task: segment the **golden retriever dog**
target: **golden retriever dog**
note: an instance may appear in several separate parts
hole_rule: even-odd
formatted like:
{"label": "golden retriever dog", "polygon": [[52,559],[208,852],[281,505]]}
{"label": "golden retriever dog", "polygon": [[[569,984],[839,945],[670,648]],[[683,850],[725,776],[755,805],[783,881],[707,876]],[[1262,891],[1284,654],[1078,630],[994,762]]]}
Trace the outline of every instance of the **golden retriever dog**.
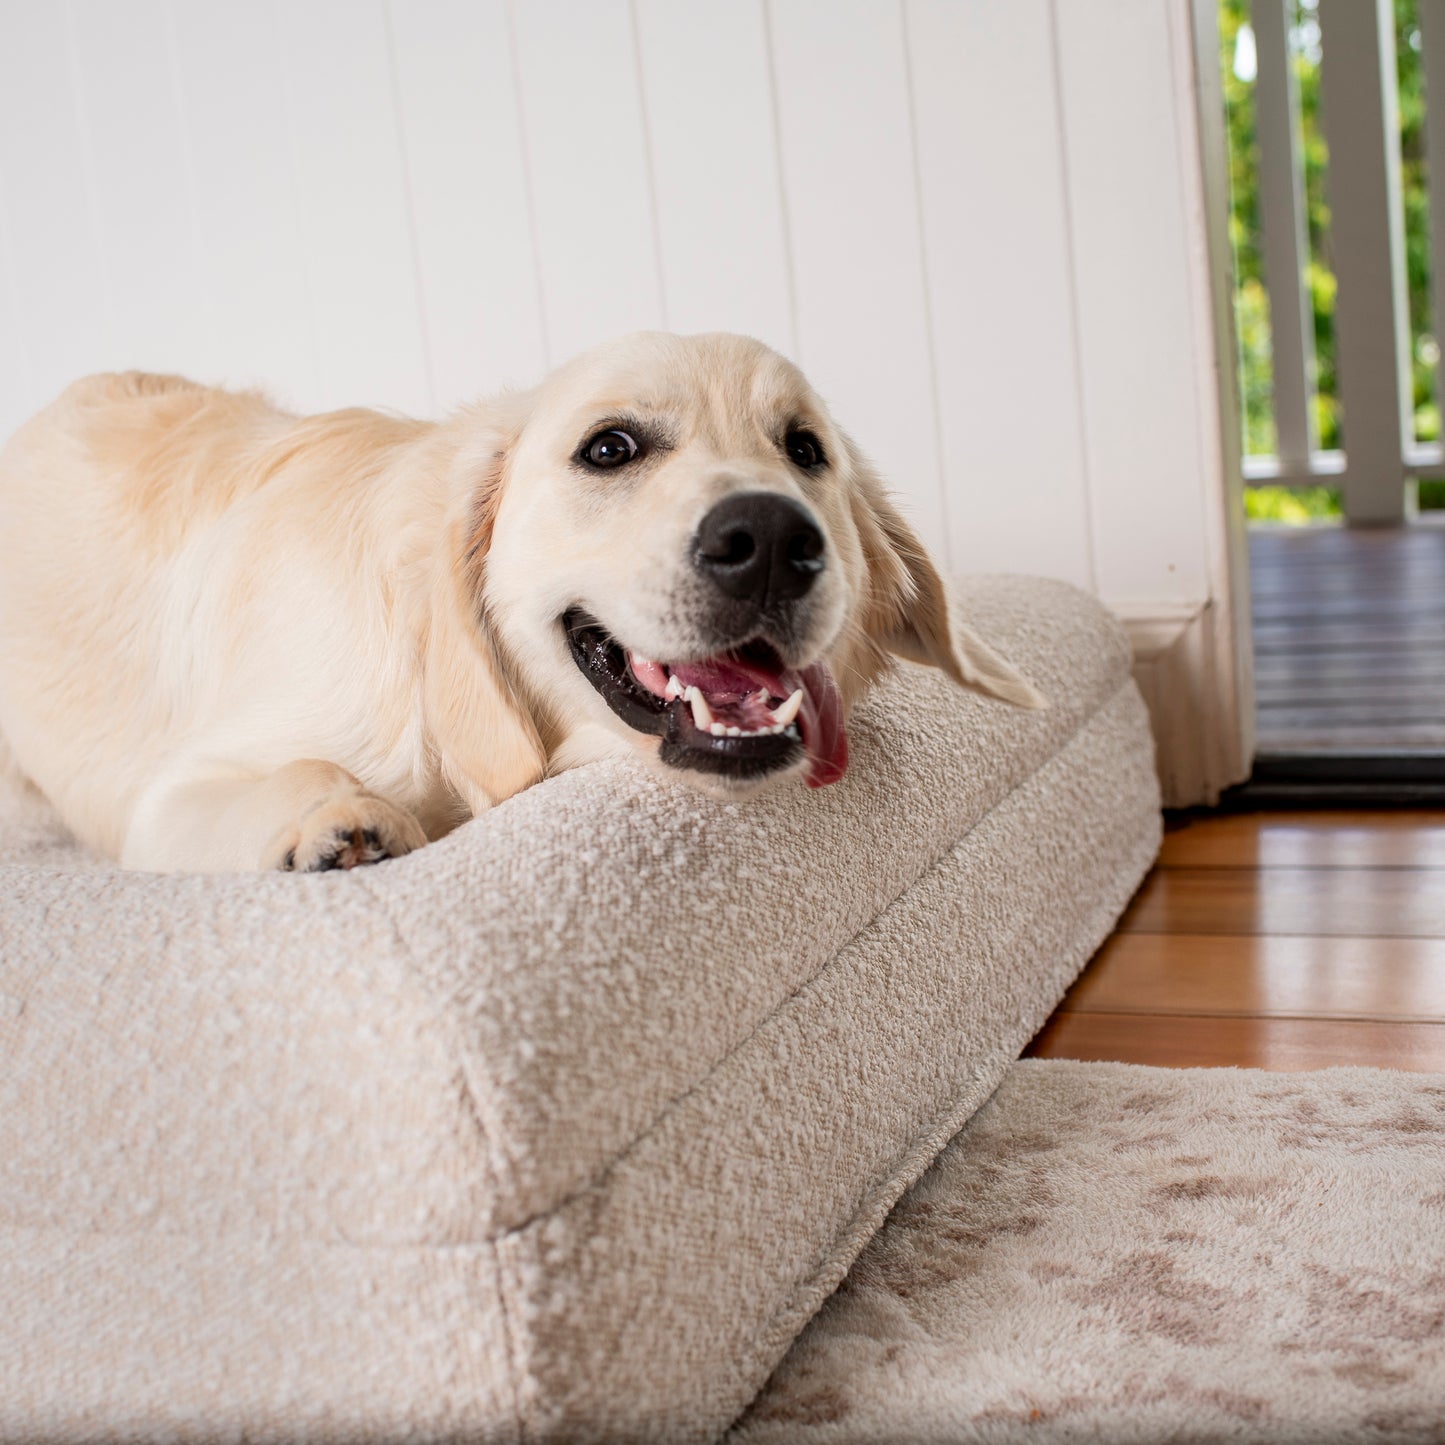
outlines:
{"label": "golden retriever dog", "polygon": [[952,615],[940,577],[873,472],[795,367],[757,341],[730,335],[639,334],[574,359],[534,389],[470,406],[437,423],[357,409],[301,418],[252,395],[144,373],[97,375],[78,382],[13,436],[0,459],[0,751],[49,798],[78,839],[136,869],[206,871],[346,868],[404,854],[554,772],[629,751],[709,791],[738,795],[797,774],[819,787],[844,775],[847,710],[896,654],[940,667],[957,683],[1029,708],[1043,699]]}

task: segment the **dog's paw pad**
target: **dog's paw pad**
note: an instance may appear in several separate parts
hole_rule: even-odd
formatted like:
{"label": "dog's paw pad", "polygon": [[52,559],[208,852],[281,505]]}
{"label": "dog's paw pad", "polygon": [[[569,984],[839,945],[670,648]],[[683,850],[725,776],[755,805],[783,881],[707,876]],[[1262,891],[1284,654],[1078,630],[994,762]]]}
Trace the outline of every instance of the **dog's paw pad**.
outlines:
{"label": "dog's paw pad", "polygon": [[409,853],[426,842],[424,833],[413,818],[383,800],[363,795],[316,810],[302,822],[300,833],[272,865],[283,871],[314,873],[373,865]]}
{"label": "dog's paw pad", "polygon": [[371,865],[392,857],[392,853],[382,844],[377,830],[373,828],[335,830],[304,871],[317,872],[338,869],[347,870],[359,866]]}

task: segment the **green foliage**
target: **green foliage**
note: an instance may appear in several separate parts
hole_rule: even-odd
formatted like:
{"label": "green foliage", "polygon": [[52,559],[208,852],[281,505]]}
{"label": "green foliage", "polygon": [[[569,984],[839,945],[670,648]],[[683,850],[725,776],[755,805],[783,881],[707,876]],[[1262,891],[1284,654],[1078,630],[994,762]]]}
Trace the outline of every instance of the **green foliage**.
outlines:
{"label": "green foliage", "polygon": [[1241,385],[1244,396],[1245,450],[1248,455],[1272,455],[1277,445],[1273,408],[1271,342],[1268,295],[1262,282],[1255,277],[1238,281],[1235,299],[1236,325],[1240,351]]}
{"label": "green foliage", "polygon": [[[1249,0],[1219,0],[1220,59],[1227,113],[1231,191],[1230,231],[1236,270],[1236,304],[1247,455],[1265,455],[1275,450],[1269,308],[1262,268],[1253,80],[1235,74],[1241,27],[1249,23]],[[1309,250],[1305,281],[1313,316],[1316,366],[1312,381],[1319,446],[1327,450],[1343,446],[1345,425],[1338,398],[1334,325],[1336,285],[1331,256],[1330,213],[1327,199],[1328,155],[1321,118],[1321,42],[1316,0],[1296,0],[1289,41],[1300,103],[1300,137]],[[1419,47],[1418,0],[1395,0],[1405,244],[1412,361],[1414,428],[1418,440],[1435,440],[1441,435],[1441,416],[1436,394],[1439,349],[1432,333],[1428,199],[1424,146],[1424,79]]]}
{"label": "green foliage", "polygon": [[1342,501],[1339,489],[1321,486],[1299,488],[1279,486],[1246,487],[1245,494],[1246,519],[1251,522],[1269,522],[1301,525],[1325,521],[1338,521],[1342,516]]}
{"label": "green foliage", "polygon": [[1418,506],[1420,511],[1428,511],[1445,510],[1445,480],[1422,480],[1418,484]]}
{"label": "green foliage", "polygon": [[1272,385],[1269,302],[1263,281],[1258,190],[1258,149],[1255,128],[1254,85],[1236,76],[1234,63],[1240,28],[1248,20],[1248,0],[1220,0],[1219,20],[1221,51],[1220,61],[1226,105],[1231,208],[1229,231],[1235,266],[1235,316],[1240,355],[1246,454],[1270,455],[1276,448]]}

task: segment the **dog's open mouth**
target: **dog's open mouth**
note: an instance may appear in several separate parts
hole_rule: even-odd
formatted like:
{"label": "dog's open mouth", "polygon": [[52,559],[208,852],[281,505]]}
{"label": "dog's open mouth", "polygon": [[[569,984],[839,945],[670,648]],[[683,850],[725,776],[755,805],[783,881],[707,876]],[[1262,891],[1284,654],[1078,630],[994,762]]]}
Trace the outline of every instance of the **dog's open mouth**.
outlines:
{"label": "dog's open mouth", "polygon": [[660,757],[668,765],[715,773],[746,782],[790,766],[806,754],[808,785],[818,787],[840,780],[847,768],[847,741],[839,693],[826,664],[817,663],[802,669],[788,669],[770,646],[760,641],[717,657],[670,663],[643,658],[617,641],[591,616],[573,609],[561,619],[575,661],[614,713],[633,729],[662,737]]}

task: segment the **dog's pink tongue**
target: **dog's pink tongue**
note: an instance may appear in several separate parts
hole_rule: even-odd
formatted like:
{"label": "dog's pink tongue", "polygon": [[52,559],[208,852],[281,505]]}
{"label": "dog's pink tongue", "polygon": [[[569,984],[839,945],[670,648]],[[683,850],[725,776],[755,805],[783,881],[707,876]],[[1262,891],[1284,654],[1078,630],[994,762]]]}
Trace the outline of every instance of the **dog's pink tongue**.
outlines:
{"label": "dog's pink tongue", "polygon": [[801,687],[804,693],[798,720],[809,764],[806,780],[810,787],[822,787],[842,779],[848,766],[848,748],[840,695],[827,665],[819,662],[799,672],[792,669],[773,669],[751,659],[731,657],[672,666],[672,672],[684,686],[697,686],[709,697],[740,697],[762,688],[781,701]]}
{"label": "dog's pink tongue", "polygon": [[804,744],[809,755],[810,765],[806,780],[809,786],[817,788],[839,781],[845,774],[848,764],[848,742],[842,714],[841,697],[826,664],[818,663],[804,670],[800,679],[805,694],[800,714]]}
{"label": "dog's pink tongue", "polygon": [[726,657],[692,662],[671,664],[671,672],[685,687],[695,686],[709,696],[742,696],[756,691],[759,686],[770,687],[779,675],[760,666],[737,658]]}

